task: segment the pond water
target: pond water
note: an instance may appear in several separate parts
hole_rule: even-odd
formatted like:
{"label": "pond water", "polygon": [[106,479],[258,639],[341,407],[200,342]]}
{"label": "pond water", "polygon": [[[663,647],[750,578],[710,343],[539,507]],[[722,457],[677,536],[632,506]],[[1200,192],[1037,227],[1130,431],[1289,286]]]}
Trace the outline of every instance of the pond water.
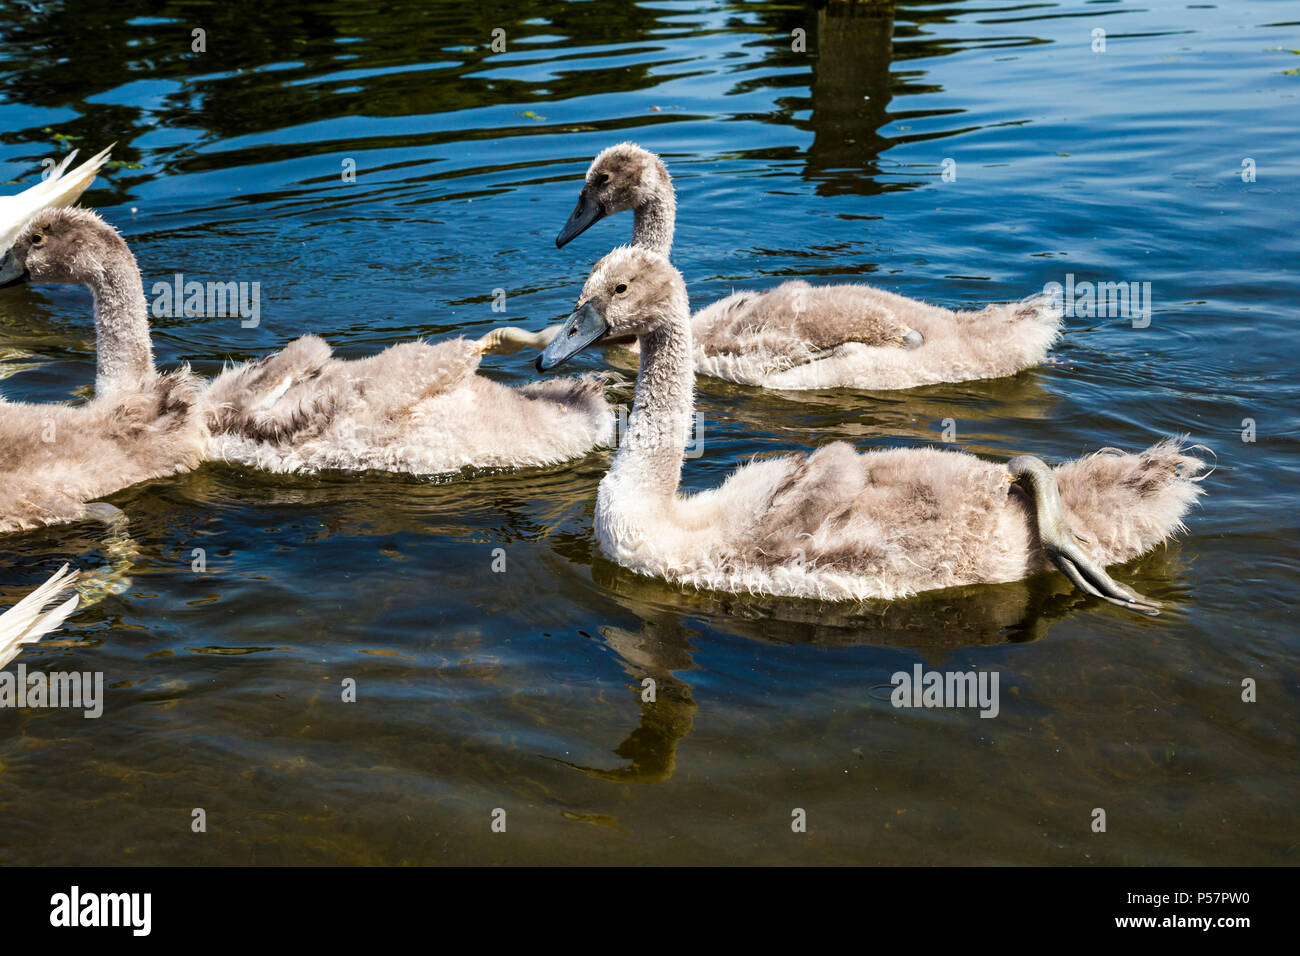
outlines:
{"label": "pond water", "polygon": [[[860,609],[693,593],[632,575],[600,556],[591,533],[594,496],[609,453],[546,471],[422,480],[381,476],[273,477],[219,464],[113,496],[130,518],[131,579],[9,667],[104,672],[105,713],[0,709],[0,863],[770,863],[1295,864],[1300,684],[1295,618],[1300,450],[1295,369],[1300,3],[916,2],[851,17],[794,2],[426,3],[402,9],[323,1],[287,10],[88,0],[0,10],[0,179],[36,182],[42,156],[116,142],[115,165],[84,197],[127,235],[150,287],[173,278],[261,283],[261,324],[195,316],[155,320],[157,362],[210,373],[314,331],[350,358],[419,336],[480,335],[503,321],[536,329],[567,313],[593,261],[630,234],[629,215],[601,222],[561,251],[553,245],[594,153],[627,138],[663,155],[679,189],[676,262],[697,305],[786,277],[864,282],[954,308],[1017,299],[1057,280],[1150,282],[1150,319],[1073,317],[1049,364],[1011,378],[890,393],[773,394],[702,380],[703,455],[686,463],[685,484],[707,488],[753,454],[821,445],[957,447],[997,461],[1028,452],[1056,462],[1109,445],[1133,450],[1175,433],[1212,448],[1218,462],[1184,536],[1114,574],[1166,606],[1150,619],[1080,596],[1059,574]],[[95,363],[90,294],[67,286],[0,292],[0,388],[10,401],[80,401],[90,394]],[[124,548],[78,525],[0,539],[0,608],[68,560],[106,576]],[[915,666],[999,673],[1001,712],[893,709],[889,677]],[[487,360],[486,374],[510,384],[534,380],[529,354]],[[643,677],[658,679],[658,702],[641,702]]]}

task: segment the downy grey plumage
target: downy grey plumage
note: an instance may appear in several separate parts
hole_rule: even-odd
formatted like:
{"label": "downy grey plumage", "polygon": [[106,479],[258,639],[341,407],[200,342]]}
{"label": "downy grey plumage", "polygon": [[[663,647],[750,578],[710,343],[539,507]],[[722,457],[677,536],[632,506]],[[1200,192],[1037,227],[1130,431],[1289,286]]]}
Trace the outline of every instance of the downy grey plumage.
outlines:
{"label": "downy grey plumage", "polygon": [[1103,567],[1134,559],[1181,529],[1181,519],[1201,490],[1194,479],[1204,465],[1171,439],[1135,455],[1105,451],[1049,469],[1035,458],[1021,457],[1002,467],[968,454],[924,448],[860,452],[843,442],[741,466],[719,487],[686,496],[678,492],[684,452],[691,430],[695,365],[689,305],[682,277],[660,253],[621,246],[595,265],[571,317],[537,361],[540,369],[554,367],[601,338],[634,335],[642,348],[634,408],[611,468],[600,484],[595,515],[596,536],[605,555],[636,572],[706,589],[834,600],[893,599],[937,588],[1018,580],[1056,565],[1087,591],[1132,609],[1154,614],[1156,605],[1109,578]]}
{"label": "downy grey plumage", "polygon": [[[879,390],[1006,376],[1041,362],[1061,333],[1062,310],[1042,294],[1011,305],[991,305],[979,311],[955,312],[862,284],[811,285],[803,280],[790,280],[767,292],[740,291],[700,310],[692,318],[694,361],[698,374],[771,389],[794,390],[844,387]],[[591,164],[576,208],[556,240],[562,246],[599,220],[629,209],[634,213],[632,244],[669,257],[674,234],[676,199],[669,173],[660,158],[633,143],[622,143],[602,151]],[[544,348],[559,330],[553,326],[535,334],[513,329],[498,334],[516,347]],[[605,344],[635,350],[635,343],[616,340]]]}

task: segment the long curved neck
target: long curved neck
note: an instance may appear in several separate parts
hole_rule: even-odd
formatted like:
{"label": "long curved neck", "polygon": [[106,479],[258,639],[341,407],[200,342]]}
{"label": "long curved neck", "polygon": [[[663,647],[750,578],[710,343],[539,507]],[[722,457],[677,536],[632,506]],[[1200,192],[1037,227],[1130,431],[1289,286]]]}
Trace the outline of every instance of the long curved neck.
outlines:
{"label": "long curved neck", "polygon": [[633,245],[652,250],[667,258],[669,258],[674,235],[676,205],[673,187],[669,185],[655,190],[652,197],[634,209]]}
{"label": "long curved neck", "polygon": [[118,240],[107,255],[97,275],[88,283],[94,295],[97,342],[97,370],[96,393],[102,395],[125,388],[135,387],[153,375],[154,370],[147,309],[139,268],[130,250]]}
{"label": "long curved neck", "polygon": [[688,306],[680,302],[673,308],[671,319],[654,331],[640,337],[640,362],[634,404],[627,429],[609,473],[610,478],[629,481],[639,495],[669,497],[675,494],[680,481],[684,451],[691,433],[694,396],[694,362]]}

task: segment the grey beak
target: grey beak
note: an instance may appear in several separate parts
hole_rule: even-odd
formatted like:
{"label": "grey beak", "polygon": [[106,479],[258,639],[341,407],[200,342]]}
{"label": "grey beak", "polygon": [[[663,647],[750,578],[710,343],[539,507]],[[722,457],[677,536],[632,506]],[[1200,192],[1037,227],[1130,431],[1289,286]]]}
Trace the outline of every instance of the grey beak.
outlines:
{"label": "grey beak", "polygon": [[610,330],[602,309],[592,302],[588,302],[572,313],[565,322],[558,334],[536,359],[536,367],[540,373],[551,370],[607,335]]}
{"label": "grey beak", "polygon": [[0,261],[0,289],[26,282],[29,278],[29,274],[24,265],[13,256],[12,251],[6,251]]}
{"label": "grey beak", "polygon": [[556,238],[556,245],[559,249],[606,215],[605,211],[601,204],[584,188],[581,193],[576,207]]}

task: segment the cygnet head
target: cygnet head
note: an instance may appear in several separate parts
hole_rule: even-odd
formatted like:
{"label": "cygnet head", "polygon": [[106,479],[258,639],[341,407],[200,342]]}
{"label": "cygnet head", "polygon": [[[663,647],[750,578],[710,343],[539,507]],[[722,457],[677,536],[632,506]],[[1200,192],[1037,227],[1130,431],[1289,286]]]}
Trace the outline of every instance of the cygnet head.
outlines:
{"label": "cygnet head", "polygon": [[627,142],[607,148],[598,155],[590,166],[577,205],[555,240],[557,247],[562,247],[602,218],[629,209],[635,209],[657,198],[673,194],[671,179],[662,161],[654,154],[633,143]]}
{"label": "cygnet head", "polygon": [[572,312],[556,336],[536,360],[538,371],[549,371],[605,337],[643,336],[669,323],[689,321],[689,304],[683,278],[666,258],[653,251],[638,247],[622,246],[612,251],[595,265]]}
{"label": "cygnet head", "polygon": [[27,282],[41,283],[93,285],[95,279],[104,273],[106,264],[123,254],[130,255],[128,247],[116,230],[93,212],[76,207],[42,211],[26,224],[11,247],[0,260],[0,288]]}

